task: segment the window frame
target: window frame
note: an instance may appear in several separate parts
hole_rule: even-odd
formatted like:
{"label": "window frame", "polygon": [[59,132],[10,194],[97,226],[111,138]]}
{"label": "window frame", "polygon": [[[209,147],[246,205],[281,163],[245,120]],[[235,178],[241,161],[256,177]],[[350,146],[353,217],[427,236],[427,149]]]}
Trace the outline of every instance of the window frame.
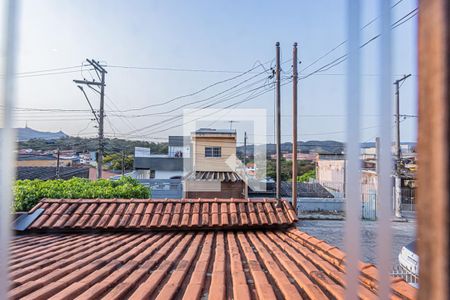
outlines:
{"label": "window frame", "polygon": [[204,148],[204,157],[207,158],[220,158],[222,157],[221,152],[222,147],[218,146],[209,146]]}

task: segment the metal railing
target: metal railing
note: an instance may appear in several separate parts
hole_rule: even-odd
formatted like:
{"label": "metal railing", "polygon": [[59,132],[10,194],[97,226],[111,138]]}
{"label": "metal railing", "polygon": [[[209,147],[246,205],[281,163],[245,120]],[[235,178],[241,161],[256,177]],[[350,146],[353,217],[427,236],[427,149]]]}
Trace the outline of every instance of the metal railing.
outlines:
{"label": "metal railing", "polygon": [[415,274],[399,265],[395,265],[397,266],[394,266],[391,272],[391,276],[395,277],[399,277],[404,279],[407,283],[415,287],[418,287],[419,281],[419,277]]}

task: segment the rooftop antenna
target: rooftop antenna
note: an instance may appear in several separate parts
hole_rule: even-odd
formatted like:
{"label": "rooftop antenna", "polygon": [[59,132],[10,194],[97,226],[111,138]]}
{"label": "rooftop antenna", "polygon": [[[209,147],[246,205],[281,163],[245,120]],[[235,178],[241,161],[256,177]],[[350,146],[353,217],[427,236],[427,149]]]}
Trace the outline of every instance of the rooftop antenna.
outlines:
{"label": "rooftop antenna", "polygon": [[232,127],[233,123],[238,123],[238,121],[232,120],[228,121],[230,124],[230,130],[232,130]]}

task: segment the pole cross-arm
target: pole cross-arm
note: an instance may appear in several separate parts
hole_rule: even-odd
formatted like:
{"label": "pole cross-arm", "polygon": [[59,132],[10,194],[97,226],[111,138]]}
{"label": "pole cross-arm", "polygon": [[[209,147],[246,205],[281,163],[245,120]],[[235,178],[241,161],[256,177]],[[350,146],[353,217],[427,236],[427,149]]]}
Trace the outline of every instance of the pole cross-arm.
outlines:
{"label": "pole cross-arm", "polygon": [[100,124],[99,119],[87,95],[82,86],[78,85],[78,88],[81,90],[85,97],[88,103],[95,118],[98,124],[99,122]]}

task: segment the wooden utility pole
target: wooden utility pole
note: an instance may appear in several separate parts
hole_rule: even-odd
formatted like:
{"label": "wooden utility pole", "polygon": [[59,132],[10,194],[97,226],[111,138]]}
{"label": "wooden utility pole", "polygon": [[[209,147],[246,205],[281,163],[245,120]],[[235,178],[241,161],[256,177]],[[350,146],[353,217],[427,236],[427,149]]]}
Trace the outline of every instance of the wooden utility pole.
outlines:
{"label": "wooden utility pole", "polygon": [[280,79],[280,43],[276,41],[276,109],[275,116],[276,120],[275,124],[276,128],[276,199],[281,201],[281,102]]}
{"label": "wooden utility pole", "polygon": [[395,81],[394,84],[396,88],[396,103],[395,108],[396,128],[396,156],[397,162],[399,162],[401,158],[401,154],[400,133],[400,83],[402,82],[411,76],[411,74],[407,75],[405,75],[401,78]]}
{"label": "wooden utility pole", "polygon": [[246,168],[246,163],[247,159],[246,161],[247,155],[247,134],[245,130],[244,135],[244,161],[243,159],[244,165],[244,171]]}
{"label": "wooden utility pole", "polygon": [[121,173],[123,177],[125,173],[125,151],[122,151],[122,161],[121,166],[122,171]]}
{"label": "wooden utility pole", "polygon": [[59,179],[60,177],[60,149],[58,146],[57,151],[57,158],[56,173],[56,178]]}
{"label": "wooden utility pole", "polygon": [[246,163],[247,165],[247,134],[245,130],[244,135],[244,158],[243,162],[244,166],[244,175],[246,179],[245,182],[245,187],[244,198],[248,199],[248,181]]}
{"label": "wooden utility pole", "polygon": [[292,102],[292,139],[292,206],[297,213],[297,171],[298,167],[297,162],[297,93],[298,77],[297,66],[298,62],[297,55],[297,43],[294,43],[293,48],[293,97]]}
{"label": "wooden utility pole", "polygon": [[395,201],[394,205],[395,209],[395,216],[401,219],[401,158],[401,152],[400,129],[400,83],[406,80],[406,79],[412,75],[411,74],[405,75],[401,78],[395,81],[394,84],[396,88],[396,100],[395,111],[396,135],[395,133],[396,141],[396,155],[395,182]]}
{"label": "wooden utility pole", "polygon": [[[98,118],[94,110],[94,115],[98,122],[98,137],[99,145],[98,143],[97,164],[97,179],[102,178],[103,157],[104,147],[104,98],[105,76],[107,72],[100,64],[99,62],[92,59],[85,59],[94,69],[100,81],[99,82],[94,79],[92,81],[82,80],[73,80],[83,92],[92,110],[92,106],[86,94],[80,85],[86,85],[95,91],[100,94],[100,104],[99,115]],[[100,86],[100,91],[94,88],[93,86]]]}

